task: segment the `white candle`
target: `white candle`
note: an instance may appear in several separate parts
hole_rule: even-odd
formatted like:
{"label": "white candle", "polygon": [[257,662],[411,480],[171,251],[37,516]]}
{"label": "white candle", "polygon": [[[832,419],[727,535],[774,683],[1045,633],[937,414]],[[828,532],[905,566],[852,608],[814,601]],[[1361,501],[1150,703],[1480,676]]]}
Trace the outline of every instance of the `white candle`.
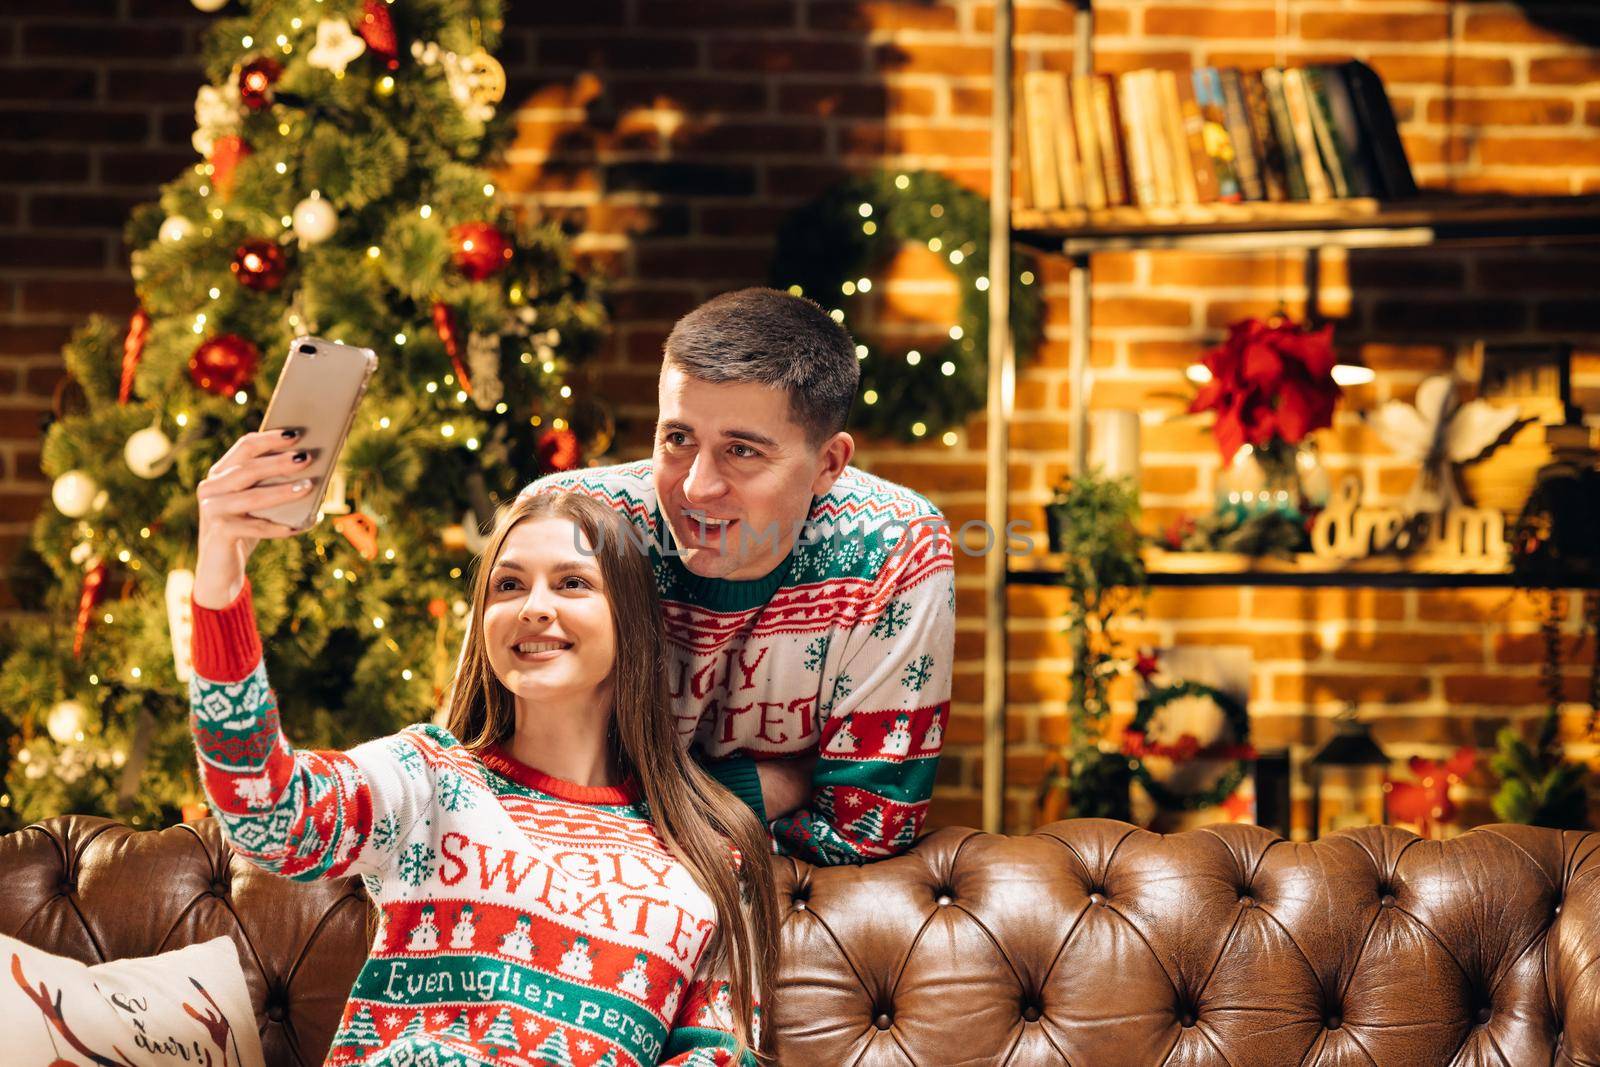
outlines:
{"label": "white candle", "polygon": [[1140,476],[1140,412],[1126,410],[1092,411],[1090,415],[1089,465],[1108,477],[1131,477],[1137,482]]}

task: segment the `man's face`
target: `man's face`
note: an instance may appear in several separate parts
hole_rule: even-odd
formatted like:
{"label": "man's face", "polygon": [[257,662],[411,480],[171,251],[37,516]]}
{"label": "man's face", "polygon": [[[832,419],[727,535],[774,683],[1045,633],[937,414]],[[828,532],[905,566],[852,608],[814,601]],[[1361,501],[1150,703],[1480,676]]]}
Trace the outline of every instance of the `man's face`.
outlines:
{"label": "man's face", "polygon": [[659,414],[654,450],[654,477],[659,501],[687,569],[702,577],[749,579],[766,576],[788,555],[807,516],[813,496],[827,492],[848,462],[854,447],[849,435],[840,431],[818,448],[809,445],[804,428],[792,418],[787,392],[755,383],[715,384],[698,381],[670,363],[663,368],[658,387]]}

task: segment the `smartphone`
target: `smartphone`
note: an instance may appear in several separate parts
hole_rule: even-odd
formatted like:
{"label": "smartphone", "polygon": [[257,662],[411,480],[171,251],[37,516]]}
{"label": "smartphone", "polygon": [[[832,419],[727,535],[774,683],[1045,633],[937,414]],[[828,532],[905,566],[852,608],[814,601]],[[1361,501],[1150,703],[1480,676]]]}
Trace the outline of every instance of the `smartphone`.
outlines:
{"label": "smartphone", "polygon": [[303,435],[287,447],[311,452],[311,461],[302,471],[263,481],[261,485],[279,485],[305,478],[313,479],[312,489],[302,498],[253,513],[253,517],[269,520],[302,532],[316,525],[332,472],[378,360],[374,351],[303,335],[291,342],[288,357],[278,378],[260,429],[266,431],[299,428]]}

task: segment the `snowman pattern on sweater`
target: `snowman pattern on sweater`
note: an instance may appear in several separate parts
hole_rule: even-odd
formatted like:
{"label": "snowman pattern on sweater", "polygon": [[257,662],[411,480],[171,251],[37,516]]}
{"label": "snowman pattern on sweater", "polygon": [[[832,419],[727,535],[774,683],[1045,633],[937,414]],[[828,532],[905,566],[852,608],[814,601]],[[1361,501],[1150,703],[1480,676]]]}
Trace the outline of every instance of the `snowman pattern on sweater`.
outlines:
{"label": "snowman pattern on sweater", "polygon": [[826,751],[831,754],[853,754],[859,750],[859,740],[852,731],[851,715],[847,714],[843,722],[826,747]]}
{"label": "snowman pattern on sweater", "polygon": [[696,1025],[712,1028],[731,1029],[733,1017],[730,986],[725,982],[719,982],[712,1001],[701,1006],[696,1019]]}
{"label": "snowman pattern on sweater", "polygon": [[573,944],[565,951],[558,965],[558,971],[566,976],[585,981],[592,980],[594,955],[586,937],[578,936]]}
{"label": "snowman pattern on sweater", "polygon": [[407,952],[431,952],[439,947],[439,931],[434,919],[435,911],[433,905],[429,904],[422,909],[422,914],[416,926],[412,928],[406,947]]}
{"label": "snowman pattern on sweater", "polygon": [[631,967],[621,973],[619,977],[618,988],[641,999],[648,998],[650,985],[646,972],[647,956],[643,953],[637,953]]}
{"label": "snowman pattern on sweater", "polygon": [[940,720],[936,717],[925,732],[922,743],[922,747],[927,750],[936,750],[942,747],[943,730]]}
{"label": "snowman pattern on sweater", "polygon": [[462,907],[456,922],[452,928],[449,947],[455,950],[467,950],[473,948],[476,932],[476,926],[473,905],[467,904]]}
{"label": "snowman pattern on sweater", "polygon": [[666,1019],[671,1020],[675,1018],[684,986],[682,977],[675,977],[663,1004],[662,1013]]}
{"label": "snowman pattern on sweater", "polygon": [[887,733],[881,752],[885,755],[905,755],[909,753],[911,744],[911,737],[909,729],[909,717],[903,713],[896,717],[892,726]]}
{"label": "snowman pattern on sweater", "polygon": [[523,914],[518,917],[514,929],[503,936],[500,945],[500,953],[524,961],[530,960],[536,948],[530,938],[531,920],[528,915]]}

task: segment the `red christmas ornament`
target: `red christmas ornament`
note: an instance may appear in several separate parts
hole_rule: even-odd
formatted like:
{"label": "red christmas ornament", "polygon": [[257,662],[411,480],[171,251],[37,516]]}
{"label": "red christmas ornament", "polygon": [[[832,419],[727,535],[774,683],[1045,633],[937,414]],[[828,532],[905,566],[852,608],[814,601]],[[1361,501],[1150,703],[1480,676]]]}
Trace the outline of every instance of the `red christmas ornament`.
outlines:
{"label": "red christmas ornament", "polygon": [[460,341],[452,309],[443,302],[436,301],[433,305],[432,312],[434,324],[447,353],[451,359],[454,370],[463,390],[470,395],[472,391],[470,379],[460,356]]}
{"label": "red christmas ornament", "polygon": [[375,560],[378,554],[376,522],[370,517],[359,512],[335,518],[333,524],[336,530],[345,537],[365,560]]}
{"label": "red christmas ornament", "polygon": [[578,439],[572,431],[567,429],[550,429],[540,436],[536,446],[537,455],[543,464],[552,471],[563,471],[575,469],[578,465],[580,458],[580,451]]}
{"label": "red christmas ornament", "polygon": [[129,328],[124,340],[123,355],[118,398],[120,404],[126,404],[130,400],[135,373],[140,362],[149,333],[151,320],[149,314],[142,307],[131,316]]}
{"label": "red christmas ornament", "polygon": [[241,66],[239,75],[238,87],[242,103],[252,111],[260,111],[272,103],[272,89],[282,73],[283,67],[279,61],[270,57],[261,57]]}
{"label": "red christmas ornament", "polygon": [[382,58],[390,70],[398,69],[398,43],[392,20],[385,4],[379,0],[364,0],[364,11],[356,30],[372,52]]}
{"label": "red christmas ornament", "polygon": [[234,334],[225,334],[205,340],[196,349],[191,357],[188,368],[191,379],[200,388],[222,397],[231,396],[250,382],[260,362],[260,351],[253,342]]}
{"label": "red christmas ornament", "polygon": [[506,266],[512,258],[513,248],[500,231],[487,222],[471,222],[457,225],[450,230],[450,237],[454,246],[453,263],[468,279],[476,281],[490,277]]}
{"label": "red christmas ornament", "polygon": [[253,153],[253,149],[238,135],[224,135],[215,140],[209,162],[212,168],[212,184],[224,198],[231,196],[234,184],[235,172],[239,162]]}
{"label": "red christmas ornament", "polygon": [[286,257],[280,245],[266,239],[250,239],[240,245],[231,264],[231,269],[239,283],[254,291],[273,291],[280,287],[286,272]]}
{"label": "red christmas ornament", "polygon": [[74,631],[73,652],[75,659],[81,659],[86,636],[93,612],[102,595],[107,575],[107,567],[103,561],[96,560],[86,573],[81,589]]}

